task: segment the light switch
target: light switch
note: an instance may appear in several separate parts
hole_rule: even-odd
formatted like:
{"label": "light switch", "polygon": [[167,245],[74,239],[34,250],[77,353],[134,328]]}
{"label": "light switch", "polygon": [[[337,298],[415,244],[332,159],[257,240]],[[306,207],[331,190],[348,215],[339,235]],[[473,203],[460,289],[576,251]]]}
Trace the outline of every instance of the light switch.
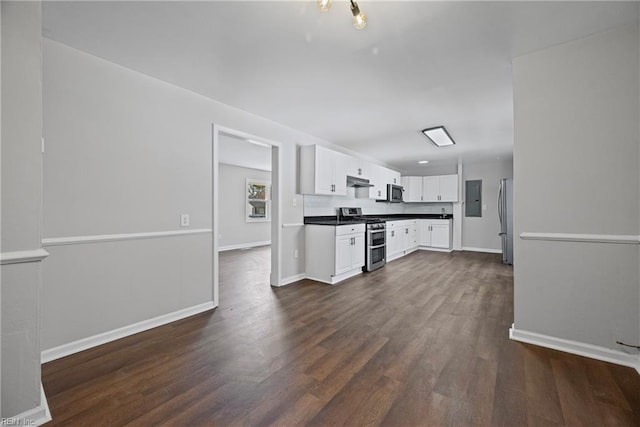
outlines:
{"label": "light switch", "polygon": [[485,211],[487,210],[487,205],[485,204],[482,205],[482,210]]}
{"label": "light switch", "polygon": [[297,205],[297,200],[298,199],[294,198],[292,200],[292,207],[296,207]]}
{"label": "light switch", "polygon": [[190,219],[189,214],[181,214],[181,221],[180,223],[181,227],[188,227],[190,224]]}
{"label": "light switch", "polygon": [[294,258],[297,259],[298,257],[298,251],[296,248],[294,251]]}

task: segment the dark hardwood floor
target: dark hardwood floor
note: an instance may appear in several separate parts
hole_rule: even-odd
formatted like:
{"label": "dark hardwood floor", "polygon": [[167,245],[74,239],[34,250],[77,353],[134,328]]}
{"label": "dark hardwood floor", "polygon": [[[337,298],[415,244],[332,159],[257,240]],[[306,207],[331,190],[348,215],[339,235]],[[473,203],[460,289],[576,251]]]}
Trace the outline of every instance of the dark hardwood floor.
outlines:
{"label": "dark hardwood floor", "polygon": [[640,425],[640,376],[632,369],[508,340],[508,329],[513,320],[513,269],[500,263],[498,254],[417,252],[388,264],[385,268],[330,286],[307,280],[277,289],[268,286],[270,248],[262,248],[221,253],[220,307],[214,310],[43,365],[43,382],[53,417],[52,425],[76,426],[237,425],[332,425],[438,426],[443,425],[534,425],[603,426]]}

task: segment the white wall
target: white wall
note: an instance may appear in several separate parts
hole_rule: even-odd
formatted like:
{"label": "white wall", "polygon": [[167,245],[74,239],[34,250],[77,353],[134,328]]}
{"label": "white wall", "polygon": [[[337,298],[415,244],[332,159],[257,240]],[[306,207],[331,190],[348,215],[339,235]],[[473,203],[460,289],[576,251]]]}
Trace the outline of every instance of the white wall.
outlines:
{"label": "white wall", "polygon": [[246,213],[245,209],[246,201],[246,182],[247,178],[271,182],[271,173],[267,171],[224,164],[220,164],[219,175],[221,184],[220,189],[220,206],[219,213],[220,217],[219,247],[223,249],[227,247],[237,248],[243,246],[249,247],[255,244],[270,241],[271,229],[271,222],[245,222]]}
{"label": "white wall", "polygon": [[638,344],[640,340],[639,275],[638,245],[581,242],[577,243],[518,239],[521,232],[620,235],[639,235],[639,78],[638,25],[629,25],[516,58],[513,68],[515,96],[514,198],[515,204],[515,329],[628,352],[632,351],[615,345],[616,339]]}
{"label": "white wall", "polygon": [[[2,88],[1,203],[1,242],[2,258],[1,275],[2,281],[1,302],[2,380],[1,384],[2,418],[11,417],[40,406],[40,331],[39,304],[41,288],[41,262],[20,256],[21,250],[26,255],[37,253],[41,248],[41,194],[42,164],[41,147],[42,125],[42,75],[41,2],[12,2],[2,1],[1,6],[2,57],[1,84]],[[7,258],[13,258],[18,263],[7,263]]]}
{"label": "white wall", "polygon": [[[179,230],[180,213],[190,213],[192,229],[212,228],[212,123],[282,143],[283,174],[282,197],[282,223],[302,223],[302,198],[296,194],[296,144],[327,143],[302,133],[55,42],[44,39],[44,132],[47,143],[44,176],[44,238]],[[45,265],[45,292],[43,298],[43,347],[47,349],[207,301],[212,300],[212,233],[191,236],[70,245],[49,247],[51,254]],[[304,273],[304,233],[301,227],[287,227],[282,230],[282,275],[284,279]],[[300,253],[299,259],[293,258],[296,248]]]}
{"label": "white wall", "polygon": [[[463,248],[492,251],[501,251],[500,226],[497,209],[497,197],[501,178],[513,178],[513,163],[512,159],[473,163],[465,163],[463,171],[463,180],[462,187],[465,192],[465,181],[472,180],[482,180],[482,202],[483,208],[481,217],[464,217],[464,206],[462,210],[462,240]],[[465,194],[460,199],[464,200]]]}

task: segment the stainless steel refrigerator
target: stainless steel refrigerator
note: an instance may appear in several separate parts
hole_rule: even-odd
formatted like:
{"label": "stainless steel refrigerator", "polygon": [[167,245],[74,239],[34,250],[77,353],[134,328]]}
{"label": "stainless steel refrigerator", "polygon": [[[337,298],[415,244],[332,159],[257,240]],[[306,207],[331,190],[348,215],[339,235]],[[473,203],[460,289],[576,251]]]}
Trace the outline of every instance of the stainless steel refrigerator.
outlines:
{"label": "stainless steel refrigerator", "polygon": [[502,262],[506,264],[513,264],[513,181],[510,177],[506,179],[501,179],[498,195],[498,212],[500,223],[500,235],[502,242]]}

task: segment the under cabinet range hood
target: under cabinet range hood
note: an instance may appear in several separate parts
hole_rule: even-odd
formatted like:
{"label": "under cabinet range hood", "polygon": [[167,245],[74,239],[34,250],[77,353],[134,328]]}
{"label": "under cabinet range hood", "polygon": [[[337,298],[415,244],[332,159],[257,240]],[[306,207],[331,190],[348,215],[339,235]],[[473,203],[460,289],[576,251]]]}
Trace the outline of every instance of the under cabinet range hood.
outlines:
{"label": "under cabinet range hood", "polygon": [[371,182],[367,179],[356,177],[351,176],[347,176],[347,187],[363,188],[364,187],[373,187],[374,185],[370,183]]}

